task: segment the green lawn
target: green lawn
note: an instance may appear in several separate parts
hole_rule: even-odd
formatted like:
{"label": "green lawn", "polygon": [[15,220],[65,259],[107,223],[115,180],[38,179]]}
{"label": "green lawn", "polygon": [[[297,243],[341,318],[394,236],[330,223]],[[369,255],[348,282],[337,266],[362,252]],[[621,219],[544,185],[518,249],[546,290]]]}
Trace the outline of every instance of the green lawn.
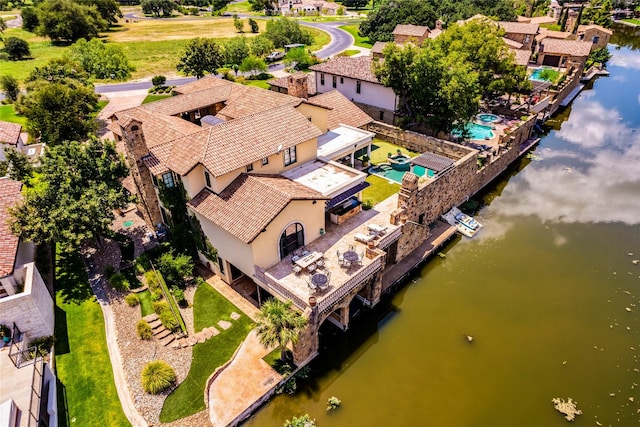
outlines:
{"label": "green lawn", "polygon": [[367,48],[372,48],[373,44],[368,38],[362,37],[358,34],[358,30],[359,26],[353,25],[349,25],[345,26],[340,26],[339,28],[344,30],[351,34],[354,38],[355,42],[354,43],[355,46]]}
{"label": "green lawn", "polygon": [[343,56],[352,56],[359,53],[361,51],[359,50],[353,49],[349,49],[344,51],[343,51],[338,55]]}
{"label": "green lawn", "polygon": [[540,24],[540,27],[545,28],[552,31],[561,31],[561,26],[557,24],[548,23],[546,24]]}
{"label": "green lawn", "polygon": [[138,298],[140,302],[141,316],[143,317],[148,315],[154,313],[153,305],[151,297],[151,291],[147,289],[143,291],[138,293],[137,294]]}
{"label": "green lawn", "polygon": [[0,106],[0,120],[3,121],[15,123],[22,125],[25,128],[27,121],[26,117],[17,114],[13,104],[8,104]]}
{"label": "green lawn", "polygon": [[628,19],[622,19],[622,21],[638,25],[640,25],[640,19],[630,18]]}
{"label": "green lawn", "polygon": [[115,386],[105,336],[103,315],[100,306],[91,291],[82,261],[78,255],[67,256],[57,253],[56,282],[55,333],[56,338],[55,351],[55,361],[58,380],[58,402],[59,426],[65,427],[97,424],[115,426],[131,426],[122,410]]}
{"label": "green lawn", "polygon": [[369,175],[365,180],[372,185],[363,190],[362,200],[365,201],[369,200],[374,206],[378,203],[386,199],[400,190],[401,185],[396,183],[392,184],[387,180],[375,175]]}
{"label": "green lawn", "polygon": [[245,314],[238,320],[232,321],[230,315],[233,311],[242,315],[241,311],[205,282],[201,282],[195,293],[193,304],[194,316],[194,327],[196,332],[208,326],[215,326],[219,320],[226,320],[232,322],[232,327],[227,330],[220,330],[220,334],[211,338],[204,343],[196,344],[193,348],[193,356],[190,370],[187,377],[166,399],[160,415],[160,421],[164,423],[173,421],[196,413],[205,409],[203,394],[206,381],[216,368],[227,362],[254,326],[251,320]]}
{"label": "green lawn", "polygon": [[169,94],[159,94],[161,95],[155,94],[149,94],[142,102],[142,104],[144,104],[160,100],[172,96]]}
{"label": "green lawn", "polygon": [[392,154],[392,155],[396,155],[398,149],[399,150],[410,157],[416,157],[419,153],[412,151],[389,142],[384,141],[378,138],[374,138],[372,142],[371,150],[371,156],[370,160],[371,164],[377,164],[382,163],[387,161],[388,152]]}
{"label": "green lawn", "polygon": [[[240,13],[244,14],[249,13],[262,14],[261,12],[256,12],[252,11],[251,6],[251,4],[247,1],[241,1],[243,2],[229,4],[226,8],[226,12],[235,13]],[[246,25],[248,28],[248,23]]]}
{"label": "green lawn", "polygon": [[269,90],[271,88],[270,87],[266,80],[246,80],[242,83],[246,85],[257,87]]}

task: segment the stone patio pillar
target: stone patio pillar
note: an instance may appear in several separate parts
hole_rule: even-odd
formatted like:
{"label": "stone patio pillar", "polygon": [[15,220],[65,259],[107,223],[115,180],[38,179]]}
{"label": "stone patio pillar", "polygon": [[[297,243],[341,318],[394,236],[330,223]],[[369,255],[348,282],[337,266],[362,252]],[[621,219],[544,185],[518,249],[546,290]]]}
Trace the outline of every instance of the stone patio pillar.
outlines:
{"label": "stone patio pillar", "polygon": [[317,306],[305,309],[304,315],[308,318],[307,326],[300,332],[297,343],[293,347],[293,353],[294,363],[299,366],[307,364],[310,361],[317,355],[319,344],[318,330],[319,328],[319,316]]}

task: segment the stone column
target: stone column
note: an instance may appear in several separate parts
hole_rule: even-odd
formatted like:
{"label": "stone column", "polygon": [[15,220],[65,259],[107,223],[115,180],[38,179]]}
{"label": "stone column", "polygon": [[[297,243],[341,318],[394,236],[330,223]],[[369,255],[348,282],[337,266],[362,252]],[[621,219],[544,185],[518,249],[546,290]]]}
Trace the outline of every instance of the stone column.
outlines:
{"label": "stone column", "polygon": [[307,309],[304,314],[308,319],[307,326],[300,332],[297,343],[293,347],[293,353],[294,363],[299,366],[302,364],[306,364],[317,355],[319,344],[318,330],[319,328],[319,315],[317,307],[316,305],[315,307]]}
{"label": "stone column", "polygon": [[144,134],[142,130],[142,122],[131,119],[120,125],[122,131],[125,148],[126,156],[135,185],[137,190],[138,206],[145,220],[150,227],[154,230],[156,225],[162,222],[159,203],[155,188],[153,184],[151,173],[142,159],[149,154],[149,152]]}

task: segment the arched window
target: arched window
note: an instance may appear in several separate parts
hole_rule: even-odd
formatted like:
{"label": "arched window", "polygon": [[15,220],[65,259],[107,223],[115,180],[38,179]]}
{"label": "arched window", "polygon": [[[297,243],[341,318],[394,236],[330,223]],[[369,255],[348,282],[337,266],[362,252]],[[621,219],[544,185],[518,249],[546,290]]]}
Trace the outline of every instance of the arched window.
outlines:
{"label": "arched window", "polygon": [[281,236],[279,244],[280,248],[280,255],[281,259],[294,251],[298,248],[304,245],[304,232],[302,224],[298,223],[293,223],[288,226],[284,231]]}

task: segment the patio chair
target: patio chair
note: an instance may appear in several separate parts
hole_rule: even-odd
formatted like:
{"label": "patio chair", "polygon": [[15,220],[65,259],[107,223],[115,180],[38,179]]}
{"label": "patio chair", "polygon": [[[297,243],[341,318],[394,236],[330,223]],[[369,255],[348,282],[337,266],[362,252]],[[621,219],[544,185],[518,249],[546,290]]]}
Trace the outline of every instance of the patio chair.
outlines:
{"label": "patio chair", "polygon": [[292,268],[292,270],[296,275],[300,275],[299,274],[302,270],[302,268],[300,266],[296,265],[295,264]]}
{"label": "patio chair", "polygon": [[306,251],[308,250],[303,250],[302,253],[302,257],[309,255],[312,252]]}
{"label": "patio chair", "polygon": [[338,256],[338,260],[340,265],[343,265],[344,261],[344,256],[340,253],[339,249],[337,252]]}
{"label": "patio chair", "polygon": [[317,287],[312,281],[308,280],[306,281],[309,288],[313,291],[314,291],[318,288]]}
{"label": "patio chair", "polygon": [[313,272],[316,268],[316,264],[313,263],[307,266],[307,270],[310,272]]}
{"label": "patio chair", "polygon": [[324,266],[324,261],[321,257],[317,262],[316,260],[316,266],[319,268]]}

